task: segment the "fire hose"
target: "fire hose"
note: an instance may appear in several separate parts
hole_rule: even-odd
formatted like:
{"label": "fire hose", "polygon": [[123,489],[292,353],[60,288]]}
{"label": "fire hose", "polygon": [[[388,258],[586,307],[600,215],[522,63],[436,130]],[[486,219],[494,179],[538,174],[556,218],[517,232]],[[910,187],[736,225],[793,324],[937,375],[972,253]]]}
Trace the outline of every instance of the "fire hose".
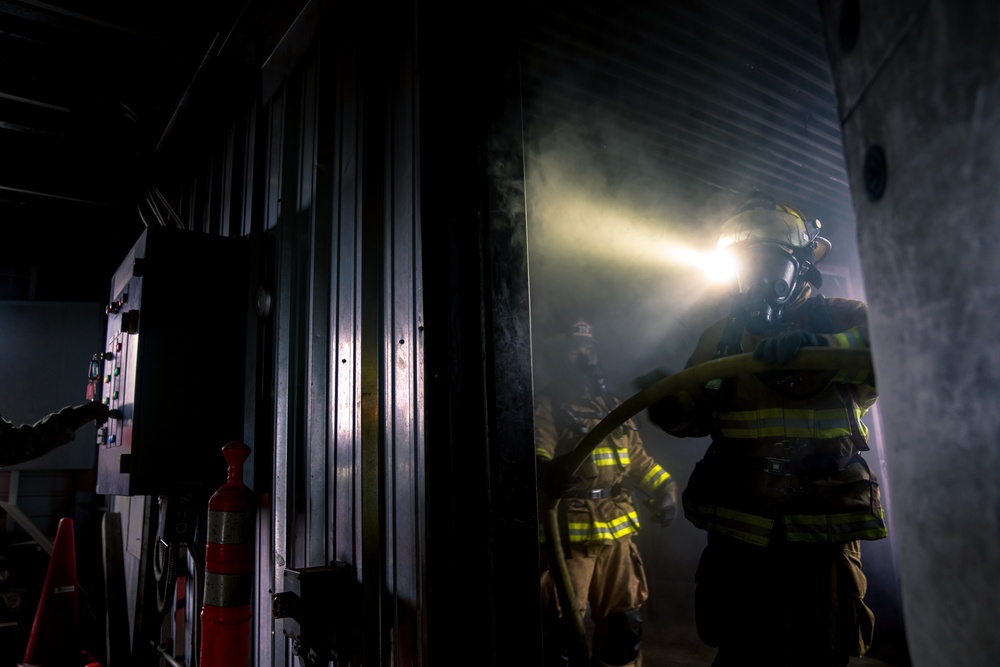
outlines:
{"label": "fire hose", "polygon": [[[589,431],[578,444],[563,460],[568,475],[575,474],[579,468],[591,455],[596,446],[627,420],[661,399],[685,391],[695,391],[712,380],[740,375],[749,375],[778,369],[803,371],[830,370],[871,371],[872,364],[869,350],[820,347],[804,348],[790,361],[779,367],[769,366],[754,358],[752,352],[718,358],[690,367],[659,380],[621,403]],[[586,634],[583,617],[578,607],[559,535],[558,518],[558,498],[551,499],[543,497],[543,524],[550,561],[554,566],[555,582],[561,605],[566,613],[572,613],[576,645],[571,648],[571,655],[586,656],[588,652]]]}

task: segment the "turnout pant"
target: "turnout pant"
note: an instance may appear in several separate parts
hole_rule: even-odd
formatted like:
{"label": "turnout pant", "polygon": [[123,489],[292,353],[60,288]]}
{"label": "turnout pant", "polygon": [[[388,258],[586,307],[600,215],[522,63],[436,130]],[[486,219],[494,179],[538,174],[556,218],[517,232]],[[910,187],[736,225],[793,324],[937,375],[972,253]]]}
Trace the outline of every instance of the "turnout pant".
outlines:
{"label": "turnout pant", "polygon": [[[648,587],[642,561],[637,548],[630,536],[608,544],[573,545],[567,553],[566,564],[575,594],[577,607],[581,616],[586,613],[589,605],[590,617],[594,625],[594,645],[592,651],[596,664],[611,665],[637,665],[642,628],[640,608],[648,596]],[[574,641],[572,619],[563,612],[553,577],[558,575],[546,566],[542,573],[541,583],[546,631],[546,666],[565,664],[566,642]]]}

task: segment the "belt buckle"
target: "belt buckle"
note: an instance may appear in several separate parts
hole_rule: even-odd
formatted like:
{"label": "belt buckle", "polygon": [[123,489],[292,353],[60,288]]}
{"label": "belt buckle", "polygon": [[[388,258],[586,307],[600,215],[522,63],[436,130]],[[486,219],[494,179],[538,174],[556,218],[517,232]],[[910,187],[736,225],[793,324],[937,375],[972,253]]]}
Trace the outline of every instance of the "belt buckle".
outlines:
{"label": "belt buckle", "polygon": [[765,472],[772,474],[789,476],[787,469],[790,459],[773,457],[765,457]]}
{"label": "belt buckle", "polygon": [[596,488],[598,489],[592,489],[589,491],[590,495],[590,500],[595,500],[603,498],[604,489]]}

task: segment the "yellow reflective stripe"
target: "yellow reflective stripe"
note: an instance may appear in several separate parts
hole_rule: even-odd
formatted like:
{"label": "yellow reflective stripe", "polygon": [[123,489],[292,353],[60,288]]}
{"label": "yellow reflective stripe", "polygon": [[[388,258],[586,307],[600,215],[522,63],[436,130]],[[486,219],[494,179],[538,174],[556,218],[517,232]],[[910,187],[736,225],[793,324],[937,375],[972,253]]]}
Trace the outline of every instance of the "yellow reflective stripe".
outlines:
{"label": "yellow reflective stripe", "polygon": [[552,460],[552,455],[548,451],[543,448],[538,447],[540,448],[536,448],[536,457],[541,458],[545,460]]}
{"label": "yellow reflective stripe", "polygon": [[837,344],[832,347],[860,349],[867,349],[867,346],[861,333],[858,327],[853,327],[843,332],[834,334],[827,334],[832,336]]}
{"label": "yellow reflective stripe", "polygon": [[887,529],[884,519],[884,509],[876,516],[867,511],[843,514],[823,515],[787,515],[782,518],[788,540],[792,542],[840,543],[858,540],[873,540],[887,537]]}
{"label": "yellow reflective stripe", "polygon": [[596,466],[614,466],[619,464],[626,465],[630,464],[630,459],[628,455],[627,449],[602,446],[594,448],[592,455],[593,460]]}
{"label": "yellow reflective stripe", "polygon": [[637,532],[640,526],[638,516],[634,510],[609,522],[596,521],[592,522],[568,522],[569,541],[574,543],[594,541],[618,539],[627,535]]}
{"label": "yellow reflective stripe", "polygon": [[659,465],[655,464],[643,477],[640,482],[640,486],[649,492],[653,492],[662,485],[670,478],[670,474]]}
{"label": "yellow reflective stripe", "polygon": [[[867,349],[868,347],[858,327],[853,327],[846,331],[834,334],[829,334],[834,340],[832,347],[854,349]],[[841,370],[833,377],[832,381],[836,383],[845,384],[862,384],[870,381],[872,375],[871,371],[853,370]]]}
{"label": "yellow reflective stripe", "polygon": [[[755,439],[773,437],[833,438],[851,435],[851,424],[847,412],[842,409],[829,409],[825,410],[769,408],[749,411],[719,412],[717,415],[721,433],[728,438]],[[856,419],[860,422],[861,411],[855,410]]]}
{"label": "yellow reflective stripe", "polygon": [[774,521],[769,519],[751,514],[712,505],[697,505],[687,502],[683,502],[684,516],[700,529],[714,531],[727,536],[760,546],[767,546],[772,532]]}

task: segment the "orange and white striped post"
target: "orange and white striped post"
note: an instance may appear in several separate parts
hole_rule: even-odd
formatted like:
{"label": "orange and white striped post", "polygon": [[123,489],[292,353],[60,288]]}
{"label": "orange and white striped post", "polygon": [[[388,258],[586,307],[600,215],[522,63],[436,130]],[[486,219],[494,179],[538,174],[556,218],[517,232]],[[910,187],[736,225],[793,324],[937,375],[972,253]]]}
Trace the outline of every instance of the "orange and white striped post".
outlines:
{"label": "orange and white striped post", "polygon": [[254,552],[254,522],[255,506],[254,493],[243,483],[243,465],[250,453],[250,447],[241,442],[231,441],[221,449],[228,463],[228,480],[209,498],[205,566],[204,598],[201,613],[201,641],[199,657],[199,667],[227,667],[247,665],[249,660],[249,643]]}

